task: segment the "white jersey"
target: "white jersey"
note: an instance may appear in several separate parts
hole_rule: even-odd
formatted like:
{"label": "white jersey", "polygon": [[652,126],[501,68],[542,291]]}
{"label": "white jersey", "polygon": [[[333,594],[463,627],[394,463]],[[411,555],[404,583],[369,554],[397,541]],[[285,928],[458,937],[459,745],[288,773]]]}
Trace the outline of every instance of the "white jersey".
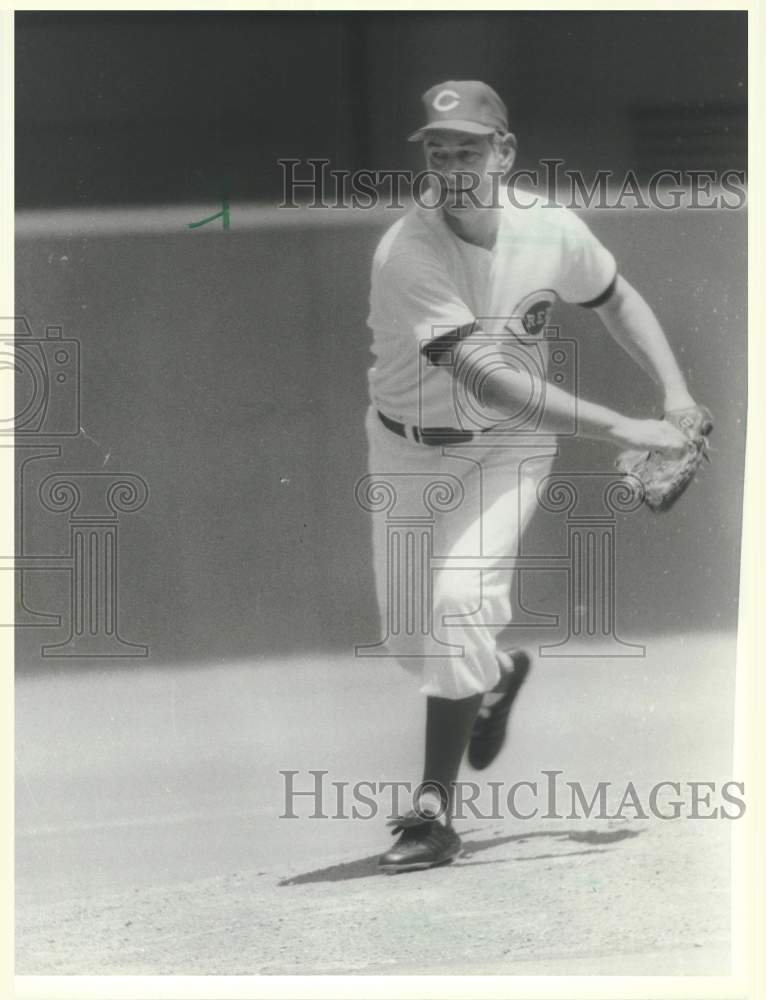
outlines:
{"label": "white jersey", "polygon": [[[425,427],[467,427],[465,412],[457,415],[451,370],[429,363],[421,350],[434,337],[476,324],[485,336],[510,341],[540,338],[543,375],[547,362],[546,328],[556,299],[579,304],[595,304],[616,279],[616,260],[572,211],[559,206],[521,208],[508,203],[503,208],[495,247],[491,251],[466,243],[452,232],[439,210],[416,206],[386,232],[374,255],[368,324],[373,332],[374,365],[368,373],[372,405],[392,419]],[[477,418],[476,428],[487,423]]]}

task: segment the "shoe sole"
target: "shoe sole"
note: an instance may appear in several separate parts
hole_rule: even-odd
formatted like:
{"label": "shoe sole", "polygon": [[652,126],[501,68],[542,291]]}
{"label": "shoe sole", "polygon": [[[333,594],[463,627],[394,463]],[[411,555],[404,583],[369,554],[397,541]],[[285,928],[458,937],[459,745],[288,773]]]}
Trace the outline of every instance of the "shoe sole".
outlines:
{"label": "shoe sole", "polygon": [[430,868],[436,867],[450,863],[462,854],[462,847],[457,849],[454,853],[438,861],[428,862],[420,862],[411,864],[399,865],[394,864],[388,865],[379,865],[378,870],[383,873],[392,874],[408,871],[426,870]]}

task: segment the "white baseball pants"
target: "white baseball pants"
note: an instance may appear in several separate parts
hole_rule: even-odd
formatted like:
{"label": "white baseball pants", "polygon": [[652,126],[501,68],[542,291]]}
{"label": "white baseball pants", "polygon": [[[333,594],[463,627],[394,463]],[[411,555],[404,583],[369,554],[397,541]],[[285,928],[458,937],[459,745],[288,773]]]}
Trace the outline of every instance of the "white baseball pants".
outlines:
{"label": "white baseball pants", "polygon": [[[511,617],[510,590],[514,574],[508,566],[494,567],[491,561],[518,555],[521,537],[537,505],[537,486],[550,472],[557,449],[554,443],[521,444],[480,436],[465,444],[431,447],[399,436],[382,425],[373,406],[365,417],[369,451],[367,492],[375,501],[364,504],[371,513],[375,580],[384,646],[378,655],[392,656],[421,679],[423,694],[456,700],[492,690],[500,678],[496,639]],[[480,557],[481,567],[460,566],[460,562]]]}

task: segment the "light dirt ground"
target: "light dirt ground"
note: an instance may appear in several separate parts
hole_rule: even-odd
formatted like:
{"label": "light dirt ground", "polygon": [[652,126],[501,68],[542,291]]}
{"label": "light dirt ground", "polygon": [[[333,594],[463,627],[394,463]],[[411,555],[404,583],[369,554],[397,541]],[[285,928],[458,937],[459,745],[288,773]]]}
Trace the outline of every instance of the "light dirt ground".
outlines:
{"label": "light dirt ground", "polygon": [[[457,822],[466,850],[455,864],[423,873],[384,877],[375,871],[376,856],[391,842],[384,819],[309,819],[310,803],[295,805],[302,819],[284,819],[284,770],[298,770],[302,789],[311,785],[308,769],[327,769],[326,781],[415,780],[419,777],[423,704],[411,679],[394,664],[337,659],[167,668],[143,665],[75,672],[61,668],[17,680],[17,972],[21,974],[633,974],[721,975],[729,973],[729,820],[636,818],[628,807],[624,819],[568,818],[569,797],[560,799],[561,819],[467,818]],[[645,806],[653,783],[737,779],[731,772],[734,637],[714,635],[647,640],[646,659],[541,660],[519,700],[507,749],[483,778],[495,781],[543,780],[541,770],[561,770],[560,781],[579,781],[591,793],[598,781],[611,781],[610,812],[631,780]],[[332,816],[336,799],[330,793],[324,810]]]}

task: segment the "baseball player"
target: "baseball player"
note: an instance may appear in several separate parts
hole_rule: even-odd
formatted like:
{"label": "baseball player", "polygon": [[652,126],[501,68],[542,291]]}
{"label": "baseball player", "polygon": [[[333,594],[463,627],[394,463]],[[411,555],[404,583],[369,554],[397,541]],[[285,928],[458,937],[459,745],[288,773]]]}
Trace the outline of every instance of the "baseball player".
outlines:
{"label": "baseball player", "polygon": [[[382,237],[373,260],[369,317],[375,362],[368,375],[371,401],[366,420],[370,473],[394,485],[400,510],[416,509],[432,483],[433,552],[451,564],[433,572],[427,592],[433,629],[421,654],[402,656],[401,665],[416,672],[427,700],[423,779],[410,811],[391,824],[400,839],[380,858],[379,868],[388,872],[432,867],[458,856],[462,842],[453,827],[454,787],[464,752],[475,769],[486,768],[504,744],[509,710],[530,666],[524,650],[499,648],[498,636],[510,618],[511,571],[490,563],[513,555],[536,504],[536,487],[551,470],[557,434],[572,426],[576,407],[576,433],[622,447],[650,450],[670,458],[681,454],[689,441],[670,420],[634,419],[572,395],[546,378],[549,347],[542,335],[556,298],[595,311],[613,337],[649,374],[661,391],[665,412],[696,407],[657,319],[640,294],[619,274],[614,258],[577,216],[560,206],[515,206],[495,181],[512,169],[516,148],[505,105],[493,88],[479,81],[449,81],[432,87],[423,96],[426,121],[409,139],[420,143],[433,184],[426,196]],[[393,553],[384,518],[372,517],[376,585],[382,620],[387,621],[391,559],[405,556]],[[493,432],[531,402],[537,413],[537,446],[515,445]],[[507,347],[539,339],[538,367],[514,364]],[[480,569],[460,568],[460,558],[481,554]]]}

